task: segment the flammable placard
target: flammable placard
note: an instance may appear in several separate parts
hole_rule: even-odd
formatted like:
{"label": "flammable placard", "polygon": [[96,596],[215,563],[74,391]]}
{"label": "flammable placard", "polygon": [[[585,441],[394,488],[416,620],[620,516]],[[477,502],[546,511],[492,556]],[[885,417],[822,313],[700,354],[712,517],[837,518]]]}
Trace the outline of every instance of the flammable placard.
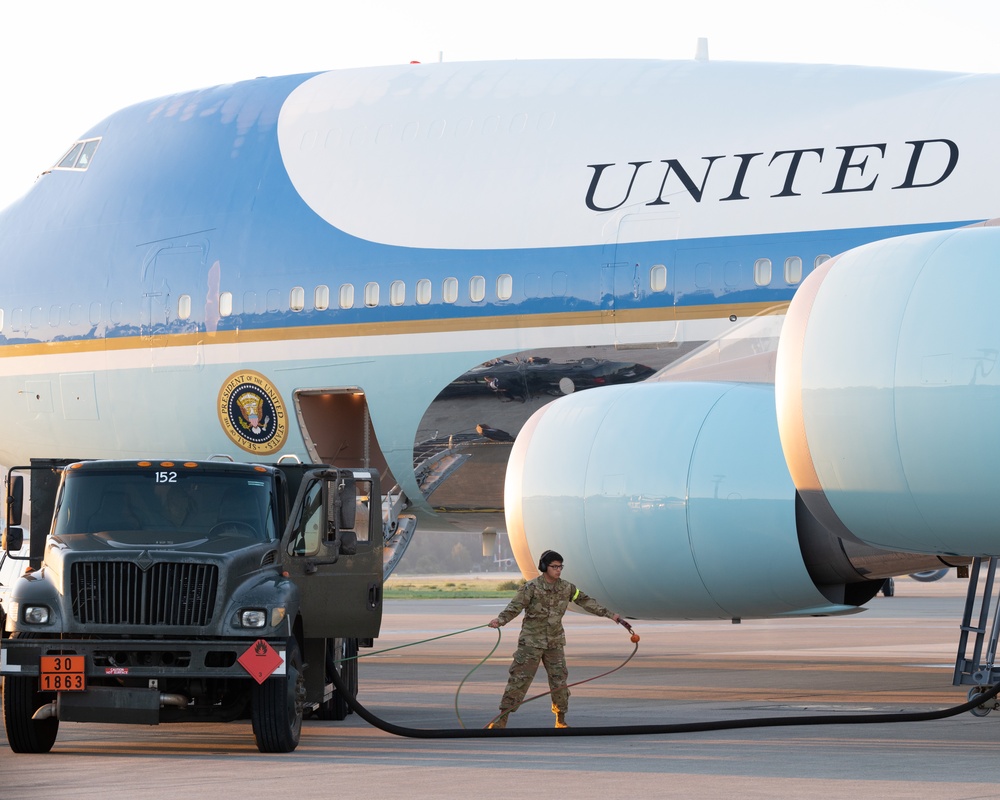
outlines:
{"label": "flammable placard", "polygon": [[238,658],[238,662],[260,685],[285,663],[283,654],[272,647],[263,639],[259,639]]}

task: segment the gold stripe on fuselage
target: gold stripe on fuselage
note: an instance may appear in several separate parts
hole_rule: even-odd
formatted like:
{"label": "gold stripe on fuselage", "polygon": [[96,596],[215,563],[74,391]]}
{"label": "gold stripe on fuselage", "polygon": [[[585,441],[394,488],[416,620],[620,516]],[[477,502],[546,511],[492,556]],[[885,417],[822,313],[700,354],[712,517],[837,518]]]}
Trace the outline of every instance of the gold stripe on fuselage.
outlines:
{"label": "gold stripe on fuselage", "polygon": [[784,314],[789,305],[785,304],[751,303],[577,312],[422,320],[408,320],[396,322],[349,323],[272,328],[241,329],[224,331],[144,335],[17,344],[0,346],[0,357],[4,358],[71,353],[132,350],[167,345],[178,347],[199,345],[250,343],[340,338],[402,336],[484,330],[572,327],[613,323],[620,325],[635,323],[665,322],[728,318],[734,316],[742,320],[751,316]]}

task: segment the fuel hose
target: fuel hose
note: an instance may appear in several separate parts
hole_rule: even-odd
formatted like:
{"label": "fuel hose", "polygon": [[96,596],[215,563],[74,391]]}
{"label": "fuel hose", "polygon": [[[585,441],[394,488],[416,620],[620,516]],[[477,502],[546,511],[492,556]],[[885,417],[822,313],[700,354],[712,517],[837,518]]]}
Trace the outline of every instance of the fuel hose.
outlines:
{"label": "fuel hose", "polygon": [[[963,704],[938,710],[913,712],[805,715],[703,721],[695,722],[630,725],[576,726],[566,728],[539,727],[494,729],[482,728],[452,728],[428,729],[407,727],[382,719],[370,711],[353,696],[341,680],[338,672],[334,670],[331,675],[332,683],[349,707],[362,719],[384,732],[403,737],[423,739],[508,738],[586,736],[658,735],[757,728],[832,725],[881,724],[930,721],[959,715],[977,708],[1000,694],[1000,683],[979,694]],[[638,637],[626,623],[625,628],[632,634],[632,641],[637,645]],[[546,692],[535,697],[545,696]]]}

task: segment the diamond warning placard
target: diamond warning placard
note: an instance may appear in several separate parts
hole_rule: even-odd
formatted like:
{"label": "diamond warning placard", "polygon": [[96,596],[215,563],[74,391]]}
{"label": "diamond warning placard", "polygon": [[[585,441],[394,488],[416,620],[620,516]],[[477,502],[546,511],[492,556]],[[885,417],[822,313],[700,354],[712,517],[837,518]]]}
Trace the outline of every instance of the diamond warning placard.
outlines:
{"label": "diamond warning placard", "polygon": [[284,661],[283,655],[272,647],[264,639],[259,639],[238,658],[238,662],[260,685],[276,670],[283,665]]}

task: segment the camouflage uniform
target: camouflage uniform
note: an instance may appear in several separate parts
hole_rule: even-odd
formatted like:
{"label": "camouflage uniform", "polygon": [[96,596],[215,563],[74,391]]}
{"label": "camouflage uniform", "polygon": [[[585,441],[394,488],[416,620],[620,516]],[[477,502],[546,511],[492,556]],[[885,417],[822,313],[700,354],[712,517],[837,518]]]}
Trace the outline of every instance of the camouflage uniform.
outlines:
{"label": "camouflage uniform", "polygon": [[552,694],[552,711],[565,714],[568,709],[568,672],[564,653],[565,637],[562,619],[569,603],[573,602],[582,609],[592,614],[611,618],[615,614],[568,582],[559,578],[555,583],[549,583],[542,574],[521,587],[514,598],[497,618],[501,625],[505,625],[523,609],[525,613],[517,648],[509,672],[510,677],[499,707],[501,711],[515,710],[524,698],[540,663],[544,664]]}

